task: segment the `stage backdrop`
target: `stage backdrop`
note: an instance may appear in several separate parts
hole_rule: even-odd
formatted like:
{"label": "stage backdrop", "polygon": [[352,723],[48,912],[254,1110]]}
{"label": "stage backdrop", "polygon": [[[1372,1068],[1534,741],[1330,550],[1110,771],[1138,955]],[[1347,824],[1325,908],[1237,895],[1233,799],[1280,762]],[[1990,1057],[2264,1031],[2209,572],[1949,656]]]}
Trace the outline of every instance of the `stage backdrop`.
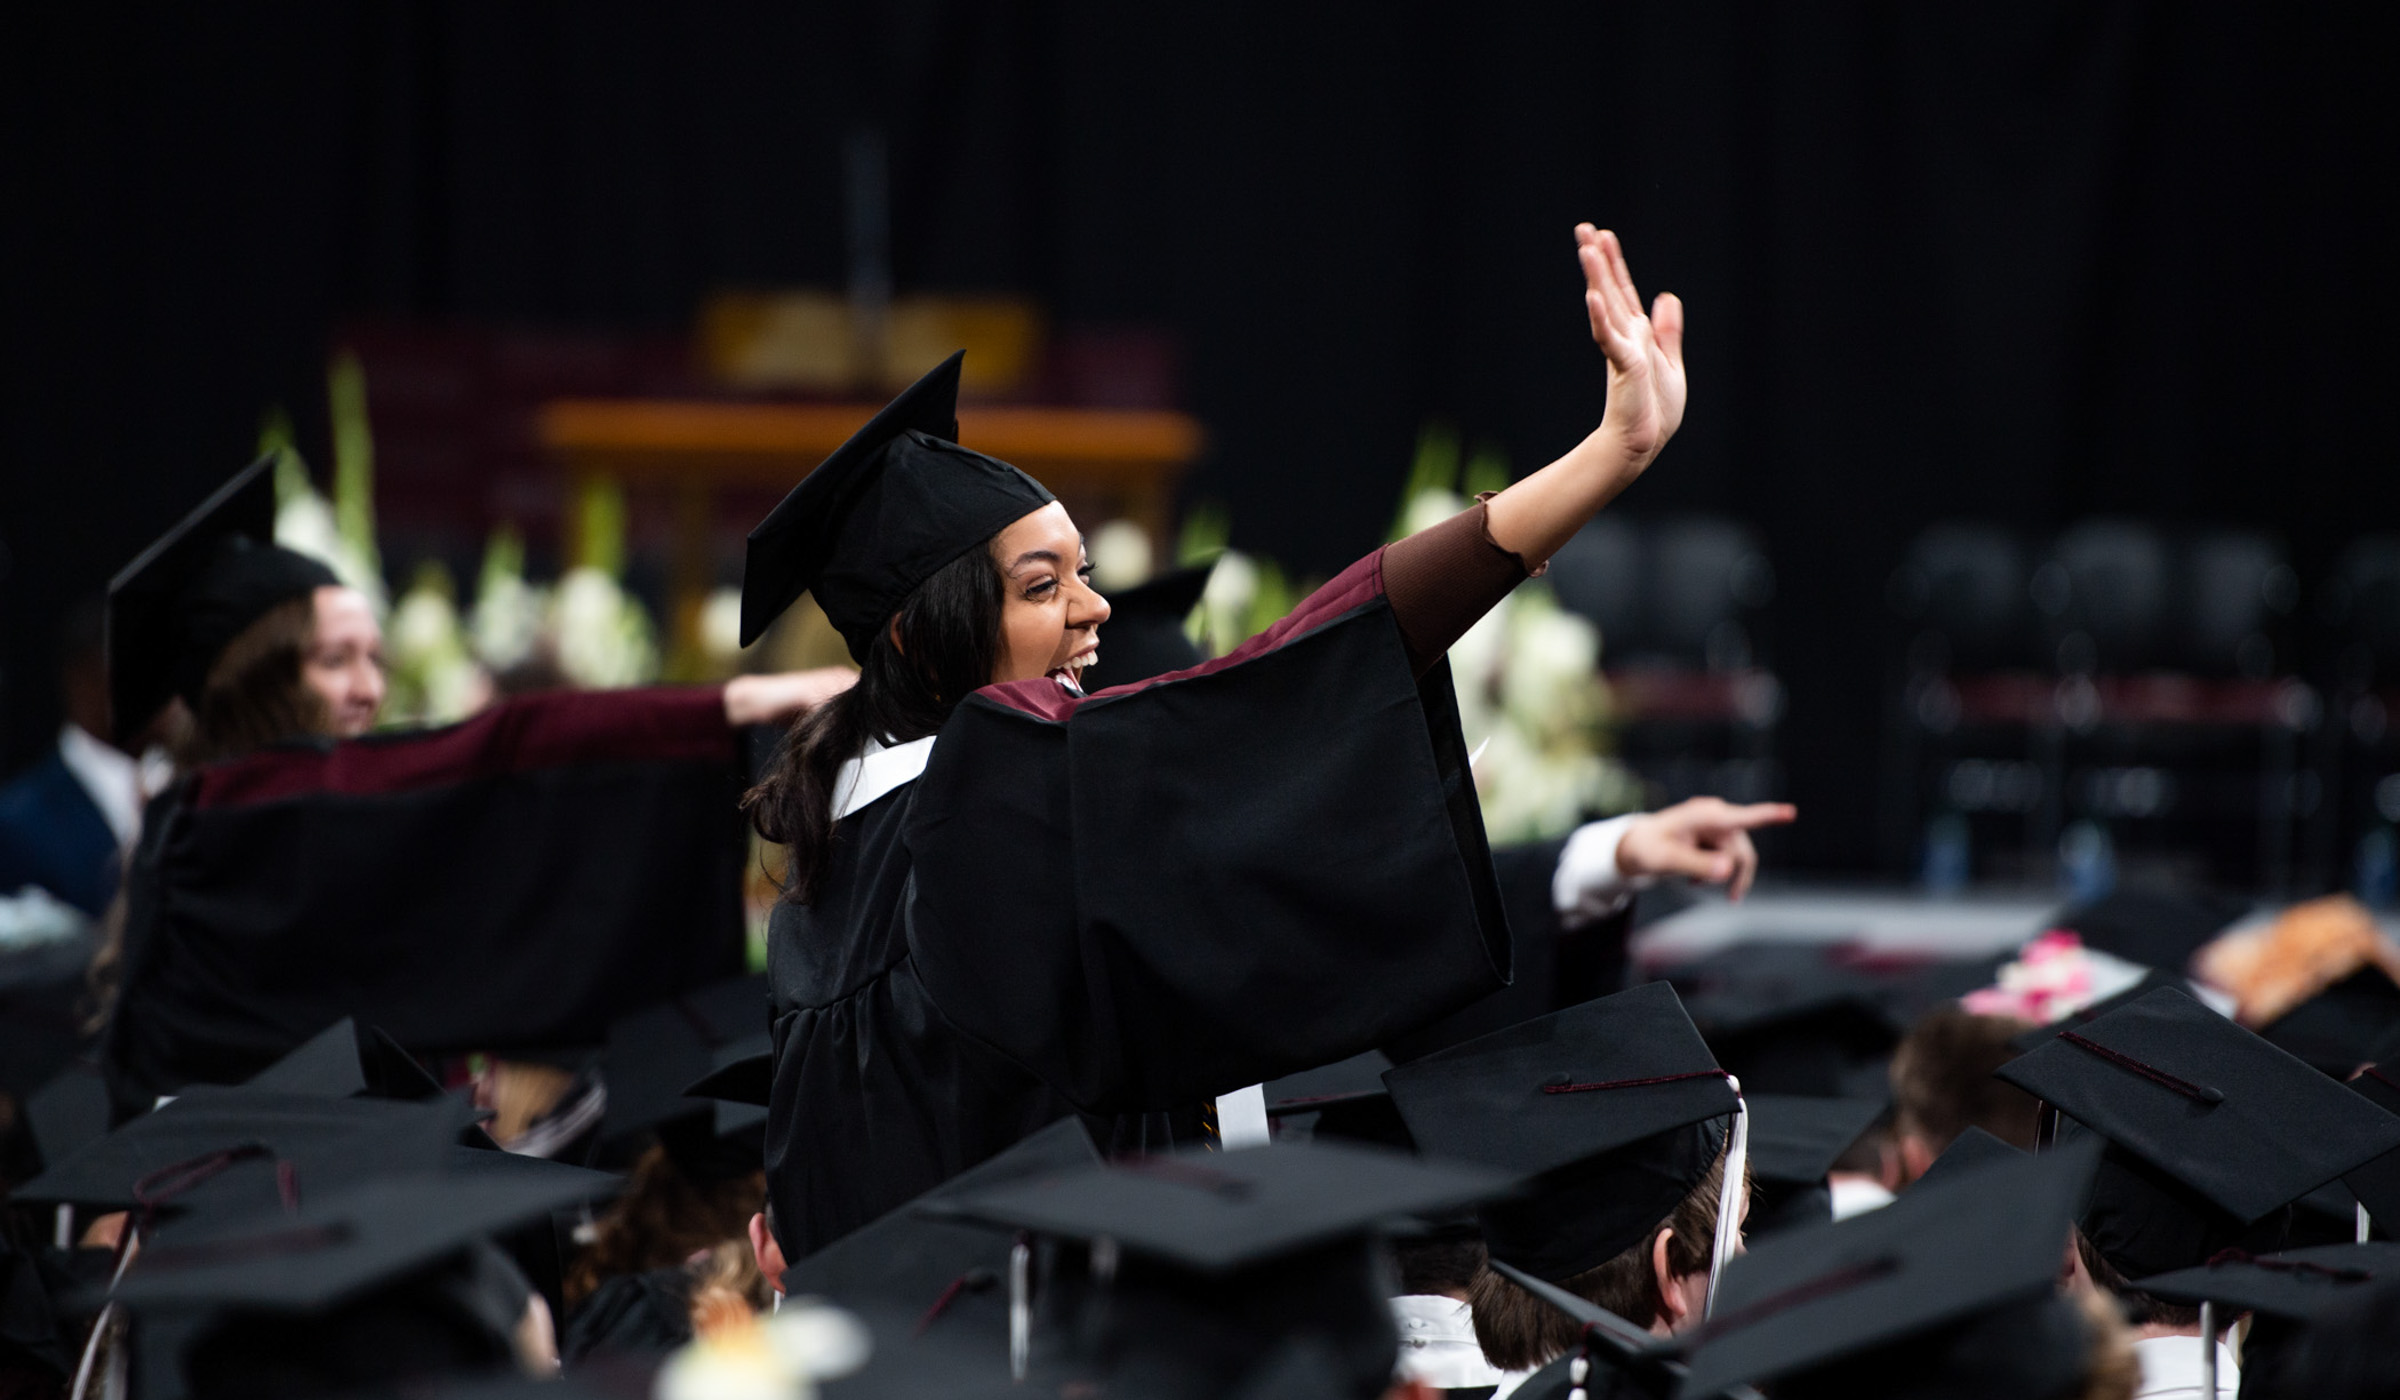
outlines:
{"label": "stage backdrop", "polygon": [[842,147],[847,132],[882,129],[892,150],[892,266],[902,289],[1021,291],[1068,324],[1159,324],[1181,338],[1186,399],[1213,435],[1190,492],[1228,504],[1240,544],[1327,572],[1378,539],[1418,426],[1444,416],[1531,466],[1569,445],[1599,414],[1602,371],[1583,329],[1567,230],[1579,218],[1622,229],[1645,287],[1678,289],[1691,304],[1692,423],[1628,511],[1727,511],[1764,529],[1782,582],[1768,641],[1791,691],[1784,746],[1791,792],[1807,814],[1783,854],[1825,869],[1869,864],[1885,580],[1905,538],[1931,518],[1974,513],[2038,528],[2102,510],[2281,530],[2305,577],[2358,529],[2395,519],[2390,156],[2400,132],[2375,9],[2217,5],[1494,6],[874,3],[135,5],[12,6],[0,29],[0,639],[7,764],[23,763],[50,734],[49,621],[247,454],[266,402],[313,410],[331,326],[359,317],[654,330],[682,327],[711,288],[842,281]]}

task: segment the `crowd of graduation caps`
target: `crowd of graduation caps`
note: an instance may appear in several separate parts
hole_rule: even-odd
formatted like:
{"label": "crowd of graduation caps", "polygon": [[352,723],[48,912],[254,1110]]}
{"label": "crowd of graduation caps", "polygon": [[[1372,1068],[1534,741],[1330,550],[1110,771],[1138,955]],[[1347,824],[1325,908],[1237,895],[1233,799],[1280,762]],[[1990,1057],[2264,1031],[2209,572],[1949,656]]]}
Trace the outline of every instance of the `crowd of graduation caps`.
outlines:
{"label": "crowd of graduation caps", "polygon": [[759,980],[734,979],[619,1018],[600,1053],[483,1067],[471,1094],[376,1025],[340,1019],[235,1084],[193,1075],[152,1111],[127,1113],[85,1064],[21,1089],[10,1105],[5,1273],[0,1275],[0,1396],[651,1395],[1489,1396],[2167,1396],[2358,1397],[2400,1394],[2400,1251],[2381,1224],[2400,1215],[2400,993],[2373,961],[2254,1031],[2209,1005],[2184,973],[2237,912],[2195,897],[2121,895],[2059,916],[2087,947],[2149,969],[2106,1000],[2059,999],[2037,1020],[1966,1008],[1960,996],[2000,977],[2006,957],[1902,969],[1840,965],[1804,948],[1741,947],[1624,989],[1626,917],[1567,930],[1554,909],[1555,846],[1499,856],[1523,970],[1517,987],[1385,1050],[1266,1085],[1270,1146],[1107,1159],[1072,1115],[807,1258],[785,1259],[766,1212],[761,1152],[770,1078]]}

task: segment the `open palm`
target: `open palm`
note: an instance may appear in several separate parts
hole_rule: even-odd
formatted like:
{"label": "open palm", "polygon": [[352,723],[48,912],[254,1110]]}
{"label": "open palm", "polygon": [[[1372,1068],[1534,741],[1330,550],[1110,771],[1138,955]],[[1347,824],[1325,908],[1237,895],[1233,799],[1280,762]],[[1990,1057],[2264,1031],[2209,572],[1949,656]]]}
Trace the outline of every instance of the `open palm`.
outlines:
{"label": "open palm", "polygon": [[1646,316],[1617,236],[1586,223],[1576,227],[1579,255],[1587,283],[1586,302],[1593,335],[1609,363],[1608,396],[1602,428],[1617,435],[1637,469],[1651,461],[1679,427],[1685,407],[1686,383],[1683,356],[1684,311],[1677,296],[1662,292]]}

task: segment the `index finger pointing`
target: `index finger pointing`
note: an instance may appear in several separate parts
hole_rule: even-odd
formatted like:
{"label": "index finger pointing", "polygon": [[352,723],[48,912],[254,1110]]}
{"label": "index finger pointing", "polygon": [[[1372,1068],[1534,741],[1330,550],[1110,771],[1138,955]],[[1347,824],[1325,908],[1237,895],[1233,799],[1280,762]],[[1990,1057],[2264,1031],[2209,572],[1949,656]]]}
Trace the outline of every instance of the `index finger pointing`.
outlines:
{"label": "index finger pointing", "polygon": [[1787,803],[1758,803],[1731,807],[1716,816],[1723,826],[1739,830],[1752,830],[1762,827],[1789,824],[1797,819],[1797,808]]}

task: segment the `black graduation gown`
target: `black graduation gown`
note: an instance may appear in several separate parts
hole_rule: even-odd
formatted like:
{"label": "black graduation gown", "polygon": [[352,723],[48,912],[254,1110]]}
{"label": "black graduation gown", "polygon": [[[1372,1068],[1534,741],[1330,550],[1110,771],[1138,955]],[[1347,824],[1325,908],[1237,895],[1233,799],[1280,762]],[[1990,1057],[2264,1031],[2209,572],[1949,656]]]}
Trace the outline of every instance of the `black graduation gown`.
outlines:
{"label": "black graduation gown", "polygon": [[961,704],[937,736],[922,776],[841,819],[813,903],[778,907],[769,936],[775,1063],[766,1167],[785,1253],[800,1259],[1072,1110],[1112,1116],[1167,1110],[1364,1051],[1506,984],[1510,947],[1446,667],[1416,678],[1382,587],[1379,553],[1346,570],[1282,622],[1228,657],[1124,689],[1075,698],[1048,679],[985,688]]}
{"label": "black graduation gown", "polygon": [[128,878],[123,985],[103,1041],[103,1059],[120,1115],[191,1082],[238,1083],[345,1015],[380,1028],[416,1053],[599,1045],[614,1017],[739,973],[742,964],[740,754],[716,689],[659,689],[525,696],[446,729],[275,747],[197,770],[152,803]]}

